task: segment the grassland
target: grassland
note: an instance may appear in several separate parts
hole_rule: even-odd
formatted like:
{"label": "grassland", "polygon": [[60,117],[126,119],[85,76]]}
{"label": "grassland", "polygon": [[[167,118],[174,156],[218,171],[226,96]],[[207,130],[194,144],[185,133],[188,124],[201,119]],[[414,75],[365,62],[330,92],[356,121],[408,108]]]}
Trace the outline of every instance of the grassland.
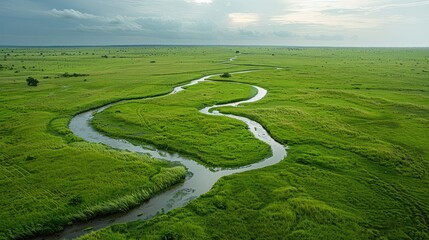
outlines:
{"label": "grassland", "polygon": [[249,98],[256,94],[256,90],[250,86],[238,84],[209,82],[191,86],[186,90],[173,95],[166,96],[159,99],[154,99],[139,101],[117,105],[95,116],[93,123],[96,128],[109,135],[116,137],[123,137],[138,143],[149,143],[159,148],[179,152],[212,167],[221,167],[243,166],[258,161],[271,154],[269,146],[258,140],[247,130],[247,126],[242,122],[235,120],[203,115],[198,110],[218,103],[233,102]]}
{"label": "grassland", "polygon": [[[275,139],[289,146],[289,157],[275,166],[222,178],[211,191],[182,208],[148,221],[118,225],[87,235],[82,239],[429,239],[429,233],[429,137],[429,49],[368,49],[231,47],[143,47],[139,48],[95,48],[1,49],[0,92],[0,238],[15,238],[59,230],[64,224],[115,211],[122,211],[144,200],[154,192],[182,180],[185,173],[183,168],[135,154],[110,150],[101,145],[86,143],[74,136],[67,128],[68,121],[76,113],[121,99],[132,99],[169,92],[172,87],[207,74],[252,69],[263,69],[251,74],[235,75],[227,80],[255,84],[267,89],[269,93],[263,100],[237,108],[222,108],[222,112],[246,116],[263,124]],[[265,154],[265,147],[252,139],[241,125],[227,119],[199,115],[195,110],[205,105],[249,96],[253,93],[247,87],[224,83],[204,83],[174,96],[146,101],[135,101],[114,107],[96,117],[96,126],[112,135],[127,138],[134,142],[151,142],[164,148],[180,151],[209,164],[230,165],[248,163]],[[239,152],[228,155],[222,151],[227,147],[226,137],[240,135],[242,141],[254,147],[252,154],[243,151],[243,158],[237,158]],[[40,80],[38,87],[27,87],[25,80],[30,75]],[[174,140],[201,139],[205,140],[179,144]],[[234,62],[227,61],[237,50],[242,52]],[[207,152],[202,152],[208,142],[213,145]],[[131,135],[136,130],[146,134]],[[139,116],[145,116],[146,125]],[[237,146],[244,150],[248,145]]]}
{"label": "grassland", "polygon": [[[69,131],[67,125],[72,116],[82,111],[122,99],[129,99],[157,95],[169,92],[174,86],[206,74],[230,70],[239,70],[245,68],[223,64],[235,51],[229,49],[207,48],[142,47],[134,48],[0,48],[0,75],[0,239],[11,239],[58,231],[61,227],[74,221],[84,220],[99,215],[125,210],[143,201],[156,192],[183,180],[186,173],[184,168],[135,154],[110,150],[101,145],[83,142]],[[26,80],[30,75],[40,81],[37,87],[27,86]]]}
{"label": "grassland", "polygon": [[[275,139],[290,146],[288,158],[274,166],[222,178],[211,191],[195,200],[185,207],[147,221],[118,225],[87,235],[81,239],[429,239],[429,180],[428,175],[429,147],[429,49],[331,49],[269,48],[242,48],[240,57],[232,64],[243,67],[268,69],[247,75],[236,75],[227,80],[259,85],[270,92],[261,102],[249,104],[241,108],[222,108],[222,112],[246,116],[263,124]],[[190,151],[186,144],[181,151]],[[186,99],[176,105],[186,105]],[[194,121],[187,124],[198,126]],[[206,92],[201,88],[192,90]]]}

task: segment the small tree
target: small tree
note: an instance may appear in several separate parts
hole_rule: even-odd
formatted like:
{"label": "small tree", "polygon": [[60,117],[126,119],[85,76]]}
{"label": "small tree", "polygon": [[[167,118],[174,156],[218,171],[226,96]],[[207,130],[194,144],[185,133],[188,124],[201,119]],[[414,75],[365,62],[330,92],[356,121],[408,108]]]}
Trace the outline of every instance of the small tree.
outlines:
{"label": "small tree", "polygon": [[25,80],[27,81],[27,85],[30,86],[37,86],[39,82],[38,80],[32,77],[29,77]]}
{"label": "small tree", "polygon": [[231,77],[231,74],[229,73],[222,73],[224,74],[220,75],[220,77],[227,78]]}

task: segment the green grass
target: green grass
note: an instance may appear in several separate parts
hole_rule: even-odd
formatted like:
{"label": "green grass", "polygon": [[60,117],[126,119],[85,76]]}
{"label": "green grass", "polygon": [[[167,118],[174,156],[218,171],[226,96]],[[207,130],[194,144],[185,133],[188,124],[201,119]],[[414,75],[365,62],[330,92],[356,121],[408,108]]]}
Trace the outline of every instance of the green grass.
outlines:
{"label": "green grass", "polygon": [[[239,70],[244,68],[222,64],[232,55],[233,50],[213,48],[176,48],[172,47],[142,48],[1,48],[0,73],[0,239],[11,239],[58,231],[64,226],[74,221],[83,220],[99,215],[125,210],[140,203],[155,193],[183,180],[185,176],[185,169],[181,167],[171,168],[170,164],[139,155],[111,150],[103,146],[84,142],[69,131],[67,125],[72,116],[82,111],[114,101],[157,95],[169,92],[174,86],[210,73]],[[27,86],[26,79],[30,76],[37,78],[40,82],[36,88]],[[109,55],[107,59],[100,56]]]}
{"label": "green grass", "polygon": [[[182,179],[185,169],[141,156],[108,149],[104,146],[82,142],[67,130],[67,123],[74,114],[113,101],[157,95],[171,91],[172,87],[207,74],[230,72],[247,69],[266,69],[258,72],[215,79],[255,84],[270,91],[264,100],[237,108],[221,108],[222,112],[246,116],[263,124],[275,139],[289,146],[288,157],[274,166],[222,178],[211,191],[181,208],[147,221],[118,225],[86,235],[82,239],[429,239],[429,137],[429,83],[429,49],[351,49],[331,48],[211,47],[181,48],[163,47],[156,48],[1,49],[3,68],[0,72],[0,207],[0,238],[12,238],[56,230],[69,221],[87,218],[99,213],[124,210],[156,191]],[[177,95],[146,101],[134,101],[116,106],[96,117],[97,126],[110,134],[130,139],[134,142],[150,142],[167,149],[179,151],[210,165],[229,165],[249,163],[264,155],[264,147],[252,138],[239,122],[197,114],[202,106],[249,97],[253,93],[245,86],[217,82],[197,85]],[[229,156],[222,150],[235,141],[228,136],[242,136],[243,150],[255,145],[252,154],[236,152]],[[25,80],[30,75],[40,80],[39,87],[27,87]],[[237,50],[241,53],[235,62],[224,64]],[[77,77],[61,77],[65,72],[90,75]],[[208,143],[214,143],[208,152],[199,151]],[[205,139],[189,143],[184,140]],[[140,135],[132,135],[138,128]]]}
{"label": "green grass", "polygon": [[[145,222],[137,222],[115,226],[89,234],[81,239],[311,239],[429,239],[429,233],[429,147],[429,104],[428,85],[429,49],[310,49],[265,48],[242,48],[240,57],[232,64],[250,67],[269,67],[270,70],[235,76],[226,80],[254,84],[268,89],[269,93],[262,101],[239,108],[221,108],[222,112],[246,116],[263,124],[275,139],[290,146],[287,159],[274,166],[222,178],[211,191],[195,200],[185,207]],[[275,66],[283,69],[274,70]]]}
{"label": "green grass", "polygon": [[162,98],[131,102],[114,106],[95,116],[92,124],[99,130],[115,137],[124,137],[136,143],[149,143],[159,148],[182,153],[202,162],[212,167],[217,166],[229,167],[234,166],[241,166],[258,161],[271,154],[269,146],[255,138],[248,130],[246,125],[240,121],[224,117],[210,116],[204,115],[198,112],[199,109],[219,103],[233,102],[249,98],[256,94],[256,90],[250,86],[239,84],[207,82],[190,87],[186,90],[174,95],[166,96]]}

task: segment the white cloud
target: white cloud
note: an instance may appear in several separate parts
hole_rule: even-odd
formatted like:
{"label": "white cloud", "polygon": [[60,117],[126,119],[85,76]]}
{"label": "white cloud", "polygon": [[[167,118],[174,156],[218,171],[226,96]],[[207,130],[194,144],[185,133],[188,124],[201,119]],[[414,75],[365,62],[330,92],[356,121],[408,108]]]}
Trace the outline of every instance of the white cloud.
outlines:
{"label": "white cloud", "polygon": [[321,41],[339,41],[344,40],[344,36],[338,34],[336,35],[327,35],[324,34],[320,35],[307,35],[303,37],[308,40]]}
{"label": "white cloud", "polygon": [[180,23],[175,20],[170,18],[154,17],[133,17],[118,15],[113,17],[99,16],[91,14],[85,13],[72,9],[67,9],[61,10],[53,9],[47,13],[55,17],[70,19],[75,19],[80,20],[85,22],[78,25],[77,29],[88,31],[118,31],[116,30],[125,31],[139,31],[150,30],[154,31],[167,30],[175,30],[180,27]]}
{"label": "white cloud", "polygon": [[91,14],[85,13],[72,9],[67,9],[61,10],[53,9],[49,11],[49,14],[56,17],[66,18],[75,19],[95,19],[98,17],[96,16]]}
{"label": "white cloud", "polygon": [[[167,0],[147,1],[137,0],[107,1],[97,0],[87,1],[83,4],[77,2],[72,4],[67,0],[59,0],[55,3],[39,4],[26,0],[15,0],[25,2],[32,2],[40,7],[31,7],[35,11],[42,11],[52,17],[57,17],[56,21],[51,21],[51,26],[61,26],[66,27],[88,31],[96,36],[98,32],[103,31],[111,36],[130,37],[143,36],[148,38],[172,41],[187,39],[192,43],[196,42],[207,44],[205,40],[210,39],[212,43],[246,43],[318,44],[317,43],[338,45],[350,43],[357,44],[374,39],[381,43],[391,36],[391,40],[401,32],[412,42],[427,42],[427,33],[421,33],[429,23],[429,18],[426,14],[429,10],[429,0],[290,0],[268,0],[264,1],[228,0]],[[21,5],[8,3],[7,8]],[[354,35],[359,36],[358,40],[350,41]],[[9,12],[0,7],[0,11]],[[47,12],[43,9],[53,9]]]}
{"label": "white cloud", "polygon": [[106,21],[107,19],[107,26],[111,27],[112,30],[119,30],[128,31],[126,30],[133,31],[138,31],[142,30],[142,26],[138,23],[136,22],[137,20],[136,18],[132,18],[124,16],[117,16],[111,19],[105,18]]}
{"label": "white cloud", "polygon": [[189,3],[204,4],[209,4],[213,3],[213,0],[184,0]]}
{"label": "white cloud", "polygon": [[406,20],[405,16],[397,15],[381,14],[377,12],[390,8],[418,7],[419,6],[429,5],[429,1],[423,1],[400,3],[389,0],[374,1],[366,0],[351,0],[347,1],[339,0],[284,0],[284,14],[280,14],[270,17],[271,21],[278,24],[291,24],[306,26],[323,26],[332,28],[353,29],[368,29],[375,28],[387,23],[393,23]]}
{"label": "white cloud", "polygon": [[364,10],[374,11],[383,10],[383,9],[392,8],[398,8],[411,7],[415,7],[429,5],[429,1],[421,1],[417,2],[399,3],[386,4],[377,6],[375,6],[371,7]]}
{"label": "white cloud", "polygon": [[301,12],[293,12],[288,14],[277,16],[272,17],[271,20],[276,23],[283,24],[295,24],[310,25],[315,26],[319,25],[331,27],[336,27],[356,29],[372,28],[377,26],[381,23],[379,20],[366,18],[357,18],[352,15],[330,15],[315,11],[305,11]]}
{"label": "white cloud", "polygon": [[259,21],[260,19],[259,15],[255,13],[230,13],[229,16],[230,20],[235,24],[249,24],[254,23]]}

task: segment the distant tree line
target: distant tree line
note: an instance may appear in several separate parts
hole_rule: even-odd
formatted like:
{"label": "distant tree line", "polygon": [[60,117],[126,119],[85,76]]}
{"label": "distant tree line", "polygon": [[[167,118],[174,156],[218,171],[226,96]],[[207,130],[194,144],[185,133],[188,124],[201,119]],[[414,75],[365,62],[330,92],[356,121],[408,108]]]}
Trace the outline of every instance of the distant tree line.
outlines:
{"label": "distant tree line", "polygon": [[65,77],[78,77],[85,76],[89,76],[89,74],[71,73],[73,74],[71,74],[67,72],[66,72],[60,76]]}

